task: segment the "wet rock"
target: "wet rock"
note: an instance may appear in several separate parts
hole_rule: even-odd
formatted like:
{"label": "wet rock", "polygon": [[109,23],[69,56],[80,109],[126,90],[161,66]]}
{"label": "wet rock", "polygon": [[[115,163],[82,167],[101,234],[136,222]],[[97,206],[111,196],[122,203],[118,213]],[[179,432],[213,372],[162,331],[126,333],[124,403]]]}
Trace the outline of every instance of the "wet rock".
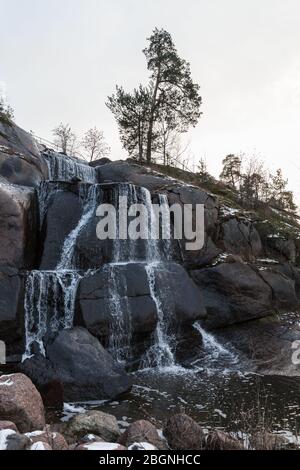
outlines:
{"label": "wet rock", "polygon": [[185,414],[177,414],[173,416],[168,420],[166,425],[163,430],[163,433],[166,438],[169,445],[171,449],[176,450],[202,450],[205,446],[205,437],[202,429],[200,425],[198,424],[191,418]]}
{"label": "wet rock", "polygon": [[203,300],[207,313],[206,326],[211,328],[224,326],[249,320],[264,317],[273,313],[276,309],[285,308],[296,308],[298,304],[293,283],[289,281],[286,277],[277,273],[267,270],[262,271],[251,265],[238,262],[231,263],[221,263],[211,267],[192,271],[192,278],[201,290],[203,296]]}
{"label": "wet rock", "polygon": [[83,328],[79,327],[75,327],[71,329],[60,331],[52,343],[49,343],[46,347],[46,358],[40,355],[36,355],[30,359],[27,359],[20,367],[33,381],[40,388],[55,380],[61,383],[63,390],[63,398],[65,402],[107,399],[114,398],[130,390],[131,386],[131,382],[128,376],[120,365],[116,363],[110,355],[102,346],[99,341]]}
{"label": "wet rock", "polygon": [[209,450],[244,450],[244,446],[242,442],[226,433],[218,430],[215,430],[210,432],[207,436],[206,441],[206,449]]}
{"label": "wet rock", "polygon": [[300,373],[299,366],[293,359],[293,353],[297,357],[297,349],[295,349],[295,342],[300,340],[299,314],[295,313],[283,313],[248,322],[242,323],[223,329],[218,330],[218,337],[223,342],[231,344],[234,349],[239,352],[239,357],[246,357],[259,374],[271,376],[270,381],[274,375],[282,382],[282,387],[286,388],[293,387],[294,381],[297,381]]}
{"label": "wet rock", "polygon": [[[78,306],[84,325],[91,333],[100,338],[106,338],[110,335],[111,313],[111,306],[110,299],[112,295],[110,288],[107,284],[107,280],[111,278],[117,279],[117,287],[120,298],[130,316],[127,321],[131,321],[133,333],[146,333],[151,332],[155,329],[157,321],[157,315],[156,306],[150,295],[150,289],[144,264],[127,264],[113,267],[105,266],[101,269],[85,277],[80,281],[77,293],[77,298]],[[111,284],[112,291],[116,287]]]}
{"label": "wet rock", "polygon": [[129,425],[129,426],[121,436],[119,440],[120,444],[121,444],[127,447],[134,445],[138,443],[146,443],[150,444],[158,449],[162,450],[167,448],[166,444],[160,437],[157,430],[153,424],[148,421],[144,420],[139,420]]}
{"label": "wet rock", "polygon": [[89,411],[89,412],[82,414],[77,415],[72,418],[68,424],[67,433],[68,435],[75,436],[77,440],[82,438],[87,434],[94,434],[105,440],[105,441],[112,442],[118,439],[120,435],[120,431],[117,420],[114,416],[100,411]]}
{"label": "wet rock", "polygon": [[0,377],[0,415],[2,419],[13,421],[16,425],[20,432],[29,432],[35,429],[42,429],[45,424],[44,408],[41,396],[29,378],[22,374],[18,373]]}
{"label": "wet rock", "polygon": [[[110,335],[111,315],[111,305],[109,299],[113,296],[107,287],[107,280],[112,274],[110,270],[114,270],[114,277],[117,281],[118,294],[124,305],[124,310],[129,317],[126,323],[131,325],[132,329],[131,334],[139,334],[150,333],[155,329],[157,321],[157,308],[151,296],[149,281],[144,263],[138,264],[136,263],[111,267],[105,267],[83,278],[80,283],[77,294],[78,311],[85,326],[93,334],[102,339],[106,338]],[[170,321],[177,328],[184,323],[192,323],[196,320],[206,316],[201,293],[182,267],[175,263],[163,263],[153,268],[155,279],[155,289],[163,304],[167,302],[170,313]]]}
{"label": "wet rock", "polygon": [[42,233],[43,237],[42,246],[43,247],[40,265],[40,269],[55,269],[60,260],[63,245],[66,238],[71,231],[75,228],[79,221],[82,214],[83,207],[82,202],[78,194],[79,185],[74,185],[66,183],[50,183],[48,190],[50,194],[47,207],[48,207],[43,225]]}

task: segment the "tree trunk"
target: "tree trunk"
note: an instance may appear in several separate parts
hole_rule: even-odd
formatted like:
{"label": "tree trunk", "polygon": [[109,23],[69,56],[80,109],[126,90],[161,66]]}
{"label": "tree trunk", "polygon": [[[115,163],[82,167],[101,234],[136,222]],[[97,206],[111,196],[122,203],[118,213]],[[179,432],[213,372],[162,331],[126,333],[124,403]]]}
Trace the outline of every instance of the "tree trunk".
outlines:
{"label": "tree trunk", "polygon": [[155,85],[152,99],[150,112],[149,125],[147,135],[147,144],[146,155],[147,163],[149,164],[151,163],[152,143],[154,119],[154,114],[156,106],[156,103],[158,88],[160,81],[160,66],[159,64],[158,69],[157,76]]}

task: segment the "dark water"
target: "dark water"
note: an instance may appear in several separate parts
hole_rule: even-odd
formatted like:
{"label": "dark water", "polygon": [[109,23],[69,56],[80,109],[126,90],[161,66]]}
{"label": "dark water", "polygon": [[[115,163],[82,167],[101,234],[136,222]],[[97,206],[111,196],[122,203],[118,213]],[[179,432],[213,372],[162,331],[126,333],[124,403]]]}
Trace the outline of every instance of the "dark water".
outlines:
{"label": "dark water", "polygon": [[[263,429],[283,433],[292,441],[296,440],[300,426],[300,378],[288,378],[281,376],[261,376],[249,371],[250,364],[240,359],[237,355],[218,344],[213,337],[207,337],[206,342],[206,352],[194,365],[192,370],[175,367],[159,370],[152,369],[142,371],[132,374],[134,385],[131,393],[122,400],[110,402],[98,402],[86,404],[75,404],[82,407],[81,412],[88,408],[98,409],[115,415],[119,421],[121,426],[125,428],[129,423],[138,419],[147,419],[152,421],[158,428],[162,428],[168,417],[177,412],[186,412],[205,428],[215,427],[245,436],[254,431]],[[63,420],[68,419],[72,414],[67,406],[66,411],[63,415]]]}

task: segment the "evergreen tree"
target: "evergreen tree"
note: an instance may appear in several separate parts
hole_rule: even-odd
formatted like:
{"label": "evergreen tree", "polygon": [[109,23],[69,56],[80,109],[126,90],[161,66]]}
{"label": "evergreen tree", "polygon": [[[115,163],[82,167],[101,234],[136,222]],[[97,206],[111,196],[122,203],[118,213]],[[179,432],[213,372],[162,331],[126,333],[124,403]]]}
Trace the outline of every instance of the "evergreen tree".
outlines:
{"label": "evergreen tree", "polygon": [[190,64],[179,57],[171,36],[166,30],[155,28],[152,35],[148,40],[150,45],[143,51],[146,57],[148,70],[151,71],[151,101],[148,128],[147,137],[147,151],[146,155],[148,164],[151,160],[153,137],[153,131],[155,124],[159,121],[162,111],[167,112],[169,117],[169,125],[178,128],[184,133],[190,125],[195,126],[200,116],[200,108],[202,100],[199,94],[199,85],[193,83],[190,70]]}
{"label": "evergreen tree", "polygon": [[126,93],[122,87],[116,87],[116,93],[110,97],[108,99],[107,105],[114,115],[118,125],[121,142],[130,155],[137,158],[141,161],[143,160],[146,152],[147,128],[149,118],[150,100],[150,94],[148,89],[143,87],[140,85],[138,89],[134,89],[133,93]]}
{"label": "evergreen tree", "polygon": [[228,154],[222,161],[223,167],[222,171],[220,175],[220,179],[224,182],[231,185],[235,190],[237,188],[237,184],[240,180],[241,176],[241,164],[242,162],[240,157],[234,154]]}
{"label": "evergreen tree", "polygon": [[122,87],[116,87],[116,93],[108,98],[107,106],[113,113],[118,124],[121,141],[130,155],[138,156],[139,160],[146,159],[149,164],[152,158],[152,153],[159,149],[163,156],[163,160],[167,161],[167,148],[173,140],[172,132],[176,134],[187,131],[190,125],[195,126],[200,116],[201,98],[199,94],[199,86],[192,81],[189,63],[179,57],[170,34],[166,30],[156,28],[149,39],[149,46],[143,50],[146,57],[148,69],[151,73],[150,80],[146,87],[141,85],[131,93],[125,92]]}

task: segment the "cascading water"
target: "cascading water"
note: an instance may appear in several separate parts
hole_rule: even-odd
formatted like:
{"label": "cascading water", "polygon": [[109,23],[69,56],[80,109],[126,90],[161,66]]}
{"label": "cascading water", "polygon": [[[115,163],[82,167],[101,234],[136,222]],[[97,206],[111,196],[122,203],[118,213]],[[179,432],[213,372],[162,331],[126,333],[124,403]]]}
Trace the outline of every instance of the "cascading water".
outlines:
{"label": "cascading water", "polygon": [[[62,247],[61,258],[55,271],[32,271],[27,274],[24,306],[25,316],[25,350],[22,360],[29,358],[37,351],[45,355],[44,339],[49,334],[58,332],[59,330],[72,327],[76,294],[79,281],[83,275],[74,268],[73,255],[77,238],[81,231],[90,220],[96,208],[97,197],[99,193],[99,185],[88,186],[83,184],[80,188],[79,195],[83,201],[83,213],[76,227],[69,233]],[[49,170],[50,178],[65,181],[74,176],[95,180],[95,169],[71,161],[64,156],[51,155],[51,160],[47,159]],[[57,182],[46,181],[41,183],[38,192],[40,223],[42,225],[52,194],[62,189]],[[58,163],[58,159],[66,159],[65,163]]]}
{"label": "cascading water", "polygon": [[59,183],[47,181],[42,181],[39,186],[37,191],[38,197],[39,208],[40,226],[41,227],[43,223],[44,218],[46,214],[51,197],[54,193],[60,190],[60,188]]}
{"label": "cascading water", "polygon": [[120,233],[120,225],[127,229],[128,227],[127,220],[127,216],[124,211],[120,211],[120,198],[125,198],[126,204],[128,207],[139,202],[138,195],[140,189],[135,186],[131,184],[125,183],[121,183],[115,188],[113,196],[113,202],[117,211],[117,235],[114,241],[113,250],[113,263],[126,262],[137,261],[137,257],[136,242],[132,240],[127,237],[127,233]]}
{"label": "cascading water", "polygon": [[27,359],[38,350],[41,354],[45,355],[44,341],[45,335],[57,332],[61,329],[72,327],[76,291],[78,283],[80,279],[80,274],[75,271],[32,271],[28,273],[26,281],[25,301],[24,305],[25,313],[25,352],[23,356],[23,360]]}
{"label": "cascading water", "polygon": [[60,260],[57,266],[57,270],[68,269],[75,269],[74,262],[74,252],[76,245],[76,241],[78,237],[81,232],[91,219],[94,214],[96,210],[97,203],[97,199],[99,195],[100,190],[98,185],[92,185],[87,188],[86,190],[85,185],[80,186],[80,194],[83,200],[83,213],[76,226],[69,234],[66,238],[63,245]]}
{"label": "cascading water", "polygon": [[129,301],[126,295],[121,295],[121,291],[126,292],[127,289],[126,280],[121,271],[123,264],[107,264],[104,268],[107,273],[109,294],[108,299],[108,307],[110,314],[110,333],[109,337],[108,348],[114,358],[120,362],[129,360],[131,356],[131,338],[132,334],[131,321],[131,315]]}
{"label": "cascading water", "polygon": [[201,335],[204,348],[204,352],[207,360],[208,359],[211,361],[217,361],[220,359],[224,360],[225,358],[231,364],[236,363],[238,359],[234,352],[223,345],[217,340],[215,336],[207,331],[201,326],[200,322],[195,322],[193,326],[199,333]]}
{"label": "cascading water", "polygon": [[63,154],[56,153],[52,151],[47,151],[43,154],[46,160],[48,168],[49,176],[49,181],[60,181],[69,182],[75,179],[78,179],[84,182],[89,183],[96,183],[96,173],[94,168],[90,166],[86,163],[77,161],[78,160],[74,158]]}
{"label": "cascading water", "polygon": [[[154,211],[150,192],[145,188],[126,183],[122,183],[113,188],[113,203],[117,211],[117,237],[114,241],[112,263],[103,266],[107,273],[109,294],[108,298],[110,318],[110,330],[108,347],[113,356],[120,361],[128,360],[131,354],[131,339],[132,335],[130,305],[126,292],[125,279],[120,268],[128,263],[144,262],[149,286],[150,295],[156,308],[158,321],[154,337],[154,343],[150,348],[144,362],[150,367],[174,366],[175,360],[171,345],[171,338],[168,332],[168,314],[156,285],[156,265],[170,258],[170,216],[167,196],[158,195],[158,202],[160,206],[160,212]],[[82,275],[76,269],[75,250],[78,237],[94,215],[97,205],[102,197],[101,185],[91,184],[80,184],[79,196],[83,205],[82,215],[75,228],[67,235],[62,246],[60,259],[55,271],[33,271],[27,276],[25,306],[25,325],[26,347],[24,358],[28,357],[37,350],[44,354],[44,339],[47,335],[72,326],[75,299],[78,283]],[[66,189],[60,185],[77,177],[81,177],[87,182],[94,179],[95,169],[53,153],[47,155],[50,178],[61,182],[42,182],[39,189],[40,218],[42,222],[47,210],[53,192]],[[143,204],[148,214],[145,240],[131,240],[119,232],[120,217],[124,217],[120,210],[119,197],[126,197],[127,208],[134,204]],[[159,222],[158,218],[165,223],[162,229],[163,239],[153,236],[153,229]],[[127,215],[124,226],[128,228]]]}
{"label": "cascading water", "polygon": [[[127,183],[119,185],[114,195],[115,206],[119,209],[119,197],[126,197],[126,201],[129,208],[133,204],[142,204],[145,208],[147,212],[147,224],[145,236],[145,251],[144,256],[145,266],[149,287],[151,297],[154,302],[156,308],[158,321],[154,337],[154,344],[150,348],[142,362],[144,367],[157,367],[172,366],[176,363],[170,344],[171,340],[168,334],[168,323],[161,300],[155,286],[155,266],[163,260],[169,259],[170,255],[170,239],[171,235],[170,216],[168,201],[166,195],[158,195],[158,201],[161,212],[157,214],[154,210],[150,191],[145,188],[132,185]],[[110,340],[112,343],[127,344],[128,351],[128,334],[126,331],[124,317],[126,310],[121,304],[116,288],[111,298],[113,299],[111,310],[112,322],[111,320]],[[121,240],[119,230],[114,245],[114,255],[113,264],[126,263],[131,263],[141,261],[138,255],[137,244],[135,240]],[[165,224],[162,228],[162,239],[159,238],[159,217]],[[121,214],[118,210],[117,225],[119,225]],[[118,345],[111,348],[111,350],[119,350]],[[157,239],[155,236],[155,226],[158,231]],[[116,286],[116,281],[112,280],[112,286]],[[130,321],[130,315],[127,315],[127,321]],[[127,227],[127,223],[123,224]]]}
{"label": "cascading water", "polygon": [[167,321],[161,300],[156,291],[155,269],[156,265],[154,262],[145,266],[148,279],[151,297],[155,304],[158,318],[155,334],[154,343],[149,349],[145,355],[145,357],[142,362],[143,368],[154,367],[171,367],[175,365],[175,358],[172,350],[170,337],[168,334],[168,326]]}
{"label": "cascading water", "polygon": [[168,260],[172,258],[171,243],[171,224],[170,211],[168,199],[165,194],[159,194],[158,197],[159,205],[161,209],[162,233],[162,248],[163,254],[165,259]]}

